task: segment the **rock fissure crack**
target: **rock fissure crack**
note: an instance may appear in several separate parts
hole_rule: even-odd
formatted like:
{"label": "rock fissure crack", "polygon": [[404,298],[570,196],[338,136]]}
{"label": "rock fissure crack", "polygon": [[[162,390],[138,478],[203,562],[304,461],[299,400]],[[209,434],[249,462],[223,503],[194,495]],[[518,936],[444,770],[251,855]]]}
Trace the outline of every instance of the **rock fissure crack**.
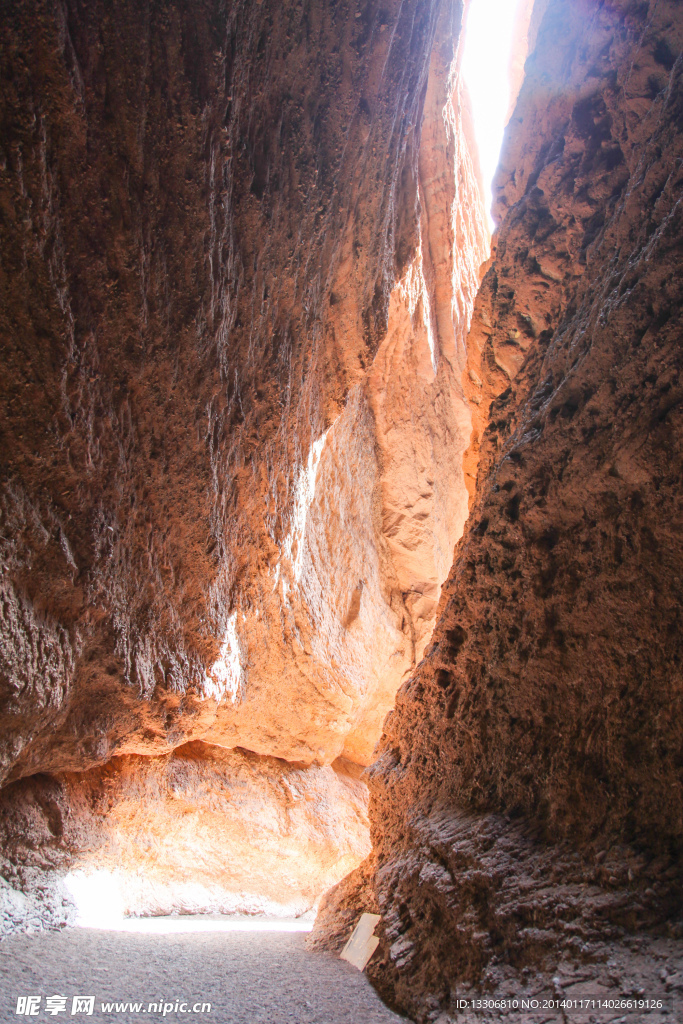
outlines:
{"label": "rock fissure crack", "polygon": [[470,996],[550,1000],[549,1019],[574,1020],[567,999],[661,997],[650,1024],[678,1014],[683,962],[681,722],[681,453],[680,316],[683,18],[675,0],[540,0],[524,4],[511,71],[513,102],[494,191],[497,230],[490,246],[468,99],[458,74],[463,5],[455,0],[371,0],[361,10],[320,0],[157,2],[81,5],[43,0],[7,7],[0,36],[0,419],[2,463],[0,605],[0,932],[69,924],[77,906],[141,915],[187,912],[306,914],[322,900],[312,945],[339,949],[361,912],[381,914],[380,945],[367,971],[386,1001],[419,1022],[482,1019]]}
{"label": "rock fissure crack", "polygon": [[[368,969],[384,998],[417,1021],[495,1019],[501,1001],[518,999],[499,1019],[528,1021],[519,999],[540,1000],[550,1020],[578,1020],[576,998],[605,999],[613,1009],[594,1007],[594,1019],[644,1020],[645,1008],[627,1001],[648,993],[647,1019],[668,1020],[682,1009],[668,979],[681,964],[680,585],[683,556],[676,527],[681,501],[679,236],[681,124],[678,111],[683,24],[675,4],[588,4],[551,0],[534,6],[524,78],[510,122],[494,187],[498,228],[472,317],[462,383],[472,411],[472,437],[464,462],[471,513],[442,593],[435,630],[413,675],[400,689],[368,776],[373,855],[327,896],[318,917],[313,946],[337,948],[340,922],[351,921],[371,896],[384,924],[380,948]],[[473,995],[491,999],[488,1015],[467,1002]]]}

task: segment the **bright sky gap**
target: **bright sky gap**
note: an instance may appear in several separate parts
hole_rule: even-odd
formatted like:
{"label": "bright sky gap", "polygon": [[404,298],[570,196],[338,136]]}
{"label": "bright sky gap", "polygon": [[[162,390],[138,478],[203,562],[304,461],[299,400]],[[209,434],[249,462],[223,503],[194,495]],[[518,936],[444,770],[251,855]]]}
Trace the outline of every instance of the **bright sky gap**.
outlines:
{"label": "bright sky gap", "polygon": [[514,31],[519,4],[516,0],[471,0],[466,23],[462,71],[471,99],[476,137],[485,189],[485,204],[491,227],[492,180],[497,166],[510,102],[510,65]]}

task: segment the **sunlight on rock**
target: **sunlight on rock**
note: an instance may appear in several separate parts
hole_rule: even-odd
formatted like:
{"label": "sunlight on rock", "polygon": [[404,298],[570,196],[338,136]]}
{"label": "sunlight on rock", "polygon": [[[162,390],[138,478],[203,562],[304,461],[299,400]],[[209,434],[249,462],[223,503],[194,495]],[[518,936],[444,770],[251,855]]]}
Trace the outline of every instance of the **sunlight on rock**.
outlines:
{"label": "sunlight on rock", "polygon": [[491,207],[492,201],[492,181],[498,164],[505,126],[509,117],[513,86],[514,66],[513,42],[518,34],[519,22],[532,16],[530,0],[471,0],[464,32],[462,74],[468,90],[473,112],[474,131],[477,142],[485,189],[485,204],[492,229]]}
{"label": "sunlight on rock", "polygon": [[229,617],[224,641],[221,647],[220,656],[213,664],[204,681],[204,693],[220,701],[226,696],[234,703],[238,699],[243,681],[243,672],[239,639],[237,635],[236,626],[237,613],[233,612]]}
{"label": "sunlight on rock", "polygon": [[89,872],[80,870],[69,872],[64,879],[64,884],[76,907],[76,923],[82,927],[113,928],[121,926],[124,919],[124,900],[121,875],[117,872],[102,869]]}

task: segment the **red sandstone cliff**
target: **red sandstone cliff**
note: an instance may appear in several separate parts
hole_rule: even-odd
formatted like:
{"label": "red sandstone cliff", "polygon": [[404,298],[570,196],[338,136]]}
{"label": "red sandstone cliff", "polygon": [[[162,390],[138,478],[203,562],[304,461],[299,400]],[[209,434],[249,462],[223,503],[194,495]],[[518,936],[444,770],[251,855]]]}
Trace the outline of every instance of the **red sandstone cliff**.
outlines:
{"label": "red sandstone cliff", "polygon": [[[326,903],[338,937],[359,910],[378,900],[384,935],[371,975],[387,997],[422,1021],[446,1014],[461,985],[523,984],[523,971],[594,962],[630,934],[666,927],[678,935],[681,822],[680,670],[681,490],[680,285],[681,15],[673,0],[537,3],[524,84],[508,132],[498,184],[499,233],[464,348],[486,235],[452,67],[462,11],[459,3],[203,3],[83,5],[56,1],[6,9],[0,43],[0,327],[3,452],[0,690],[5,788],[0,803],[5,875],[30,893],[38,871],[103,865],[137,875],[152,845],[158,864],[127,909],[248,909],[281,899],[299,911],[367,850],[360,766],[367,763],[398,686],[406,679],[371,773],[374,857]],[[188,891],[170,890],[191,864],[196,831],[211,867],[193,871]],[[21,898],[1,887],[0,900],[22,915]],[[467,512],[468,480],[472,515],[451,563]],[[244,870],[225,869],[226,848]]]}
{"label": "red sandstone cliff", "polygon": [[679,914],[683,827],[681,719],[683,389],[681,385],[681,307],[683,107],[683,21],[679,4],[549,0],[507,135],[496,187],[499,228],[469,334],[468,394],[477,404],[468,467],[479,467],[472,512],[441,598],[437,627],[414,676],[400,691],[371,774],[371,823],[376,862],[374,884],[383,921],[383,950],[372,971],[383,993],[419,1020],[435,1019],[470,982],[494,989],[508,976],[521,992],[521,968],[555,970],[560,962],[598,963],[608,943],[676,921]]}
{"label": "red sandstone cliff", "polygon": [[[0,586],[0,774],[7,783],[38,772],[54,773],[63,801],[77,803],[73,772],[86,771],[92,791],[105,783],[97,769],[122,756],[145,777],[158,769],[162,789],[170,751],[203,739],[210,790],[216,744],[262,756],[239,763],[276,817],[289,814],[273,758],[308,767],[332,839],[320,890],[345,873],[368,850],[364,809],[342,784],[346,762],[368,764],[393,697],[423,653],[468,507],[462,463],[472,424],[462,381],[466,335],[487,242],[477,181],[462,124],[454,64],[463,6],[451,0],[350,4],[227,0],[107,5],[47,0],[5,7],[0,42],[0,292],[2,515]],[[333,821],[348,812],[355,835],[339,838]],[[123,772],[106,779],[128,801]],[[228,777],[239,759],[220,761]],[[158,811],[170,823],[172,801]]]}
{"label": "red sandstone cliff", "polygon": [[[367,764],[393,694],[421,654],[466,513],[461,458],[469,436],[469,411],[460,381],[467,327],[485,241],[478,193],[449,77],[463,9],[452,2],[365,4],[361,7],[205,1],[198,7],[124,4],[114,17],[105,6],[45,2],[36,9],[17,4],[6,11],[2,43],[2,353],[3,507],[2,616],[3,760],[5,777],[105,763],[114,753],[160,753],[197,737],[270,755],[328,764],[341,752]],[[418,158],[424,106],[429,155]]]}

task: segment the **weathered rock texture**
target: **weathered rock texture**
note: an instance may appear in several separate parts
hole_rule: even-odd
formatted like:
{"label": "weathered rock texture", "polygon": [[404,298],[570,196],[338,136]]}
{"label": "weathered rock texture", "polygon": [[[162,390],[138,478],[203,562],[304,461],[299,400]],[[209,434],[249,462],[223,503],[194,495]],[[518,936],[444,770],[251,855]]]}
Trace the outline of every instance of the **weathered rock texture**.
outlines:
{"label": "weathered rock texture", "polygon": [[160,758],[119,757],[103,768],[48,777],[41,774],[9,785],[0,798],[0,825],[3,837],[4,874],[18,890],[31,891],[36,871],[49,868],[78,905],[80,913],[99,925],[114,913],[144,915],[173,913],[259,913],[299,915],[313,907],[320,893],[338,881],[368,853],[367,788],[346,772],[327,767],[308,767],[192,743]]}
{"label": "weathered rock texture", "polygon": [[591,961],[630,931],[670,925],[681,913],[683,710],[681,582],[683,578],[683,386],[681,380],[681,261],[683,251],[683,12],[674,2],[548,0],[509,129],[496,186],[499,233],[475,310],[465,383],[476,410],[467,470],[478,474],[471,515],[440,603],[438,624],[415,675],[400,691],[372,771],[371,823],[377,866],[374,882],[385,933],[373,972],[384,993],[419,1020],[437,1018],[465,984],[495,985],[498,969],[554,968],[562,958]]}
{"label": "weathered rock texture", "polygon": [[[3,764],[8,779],[40,770],[83,769],[123,753],[159,753],[197,737],[272,755],[328,764],[343,751],[367,763],[392,696],[423,649],[466,512],[461,461],[471,423],[460,380],[468,322],[486,237],[451,71],[462,11],[460,3],[276,3],[124,4],[118,10],[55,1],[10,7],[3,13],[1,138],[3,396]],[[429,154],[419,158],[423,111]]]}
{"label": "weathered rock texture", "polygon": [[376,859],[372,853],[353,871],[346,876],[326,893],[320,902],[313,929],[307,940],[307,947],[314,950],[324,950],[340,954],[359,920],[359,912],[379,914],[379,907],[375,890]]}
{"label": "weathered rock texture", "polygon": [[[315,767],[310,787],[336,758],[367,765],[396,691],[422,655],[468,509],[462,462],[472,425],[462,382],[466,332],[488,242],[454,64],[463,10],[458,0],[368,0],[362,4],[316,0],[213,0],[83,5],[67,0],[4,5],[0,38],[0,289],[2,514],[0,586],[0,775],[8,782],[41,773],[82,772],[128,756],[126,777],[155,778],[167,771],[134,758],[163,755],[194,740]],[[270,769],[248,760],[222,762],[228,787],[252,771],[255,790]],[[331,831],[337,822],[332,796],[319,810]],[[68,800],[86,800],[70,776]],[[207,757],[207,779],[220,771],[213,753]],[[355,834],[355,864],[367,850]],[[321,866],[313,886],[331,880]]]}

